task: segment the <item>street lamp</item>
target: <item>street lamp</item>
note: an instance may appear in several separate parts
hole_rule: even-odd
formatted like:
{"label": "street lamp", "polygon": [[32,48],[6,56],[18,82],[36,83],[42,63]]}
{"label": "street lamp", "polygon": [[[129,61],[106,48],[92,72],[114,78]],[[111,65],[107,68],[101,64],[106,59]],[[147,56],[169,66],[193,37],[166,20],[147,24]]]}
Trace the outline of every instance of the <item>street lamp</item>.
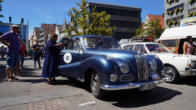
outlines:
{"label": "street lamp", "polygon": [[12,17],[10,15],[9,19],[9,23],[10,29],[11,31],[11,25]]}
{"label": "street lamp", "polygon": [[21,36],[22,42],[24,40],[23,37],[23,28],[24,18],[21,18],[20,26],[21,30]]}

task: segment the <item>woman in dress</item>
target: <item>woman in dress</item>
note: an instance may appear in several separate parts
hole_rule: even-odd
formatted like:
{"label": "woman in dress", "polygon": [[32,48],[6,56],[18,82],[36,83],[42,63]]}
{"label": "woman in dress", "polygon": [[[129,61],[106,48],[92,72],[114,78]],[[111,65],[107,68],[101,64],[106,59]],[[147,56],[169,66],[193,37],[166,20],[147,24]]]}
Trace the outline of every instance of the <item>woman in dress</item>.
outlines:
{"label": "woman in dress", "polygon": [[192,55],[194,50],[194,48],[192,44],[192,36],[188,36],[187,35],[186,40],[183,45],[183,54],[188,55]]}
{"label": "woman in dress", "polygon": [[54,84],[56,81],[55,77],[58,76],[58,68],[60,56],[59,55],[62,45],[62,43],[57,44],[58,35],[56,34],[54,34],[51,39],[50,39],[46,45],[45,56],[44,65],[42,73],[42,77],[48,78],[48,83],[50,84]]}

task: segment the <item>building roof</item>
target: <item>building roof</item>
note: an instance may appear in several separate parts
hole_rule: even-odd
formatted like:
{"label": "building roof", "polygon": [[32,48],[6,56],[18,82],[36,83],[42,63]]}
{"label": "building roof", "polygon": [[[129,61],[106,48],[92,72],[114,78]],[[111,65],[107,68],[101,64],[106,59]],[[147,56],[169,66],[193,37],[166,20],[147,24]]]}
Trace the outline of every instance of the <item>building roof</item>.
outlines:
{"label": "building roof", "polygon": [[161,26],[164,27],[164,17],[161,15],[154,15],[148,14],[147,17],[151,20],[159,19],[160,21]]}
{"label": "building roof", "polygon": [[48,34],[52,34],[51,35],[55,33],[56,25],[57,24],[42,24],[41,27],[43,30],[43,34],[45,38]]}
{"label": "building roof", "polygon": [[89,6],[96,6],[103,7],[112,8],[121,9],[132,10],[141,11],[142,9],[141,8],[126,6],[119,5],[111,4],[100,3],[94,2],[89,2]]}

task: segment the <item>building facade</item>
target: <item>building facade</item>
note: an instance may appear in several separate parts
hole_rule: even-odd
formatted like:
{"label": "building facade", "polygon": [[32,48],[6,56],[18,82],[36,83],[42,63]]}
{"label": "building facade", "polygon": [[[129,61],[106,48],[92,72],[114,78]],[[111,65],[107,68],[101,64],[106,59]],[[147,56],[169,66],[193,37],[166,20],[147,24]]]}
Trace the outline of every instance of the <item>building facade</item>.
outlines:
{"label": "building facade", "polygon": [[45,45],[51,37],[53,34],[57,34],[59,37],[60,38],[64,37],[62,35],[64,29],[62,25],[52,24],[42,24],[40,28],[39,27],[35,27],[33,33],[31,40],[31,46],[35,44],[37,40],[38,42],[39,40],[39,46],[40,44],[43,48]]}
{"label": "building facade", "polygon": [[96,7],[96,11],[99,12],[106,11],[107,14],[111,15],[110,22],[111,26],[116,26],[116,29],[113,36],[114,37],[119,40],[122,39],[131,39],[135,34],[136,28],[137,30],[140,26],[141,22],[141,10],[140,8],[136,8],[132,7],[122,6],[107,4],[91,2],[89,2],[89,6],[88,6],[91,11],[94,7]]}
{"label": "building facade", "polygon": [[186,19],[190,17],[196,16],[196,0],[164,0],[164,18],[165,28],[176,27],[180,26],[180,24],[181,20]]}

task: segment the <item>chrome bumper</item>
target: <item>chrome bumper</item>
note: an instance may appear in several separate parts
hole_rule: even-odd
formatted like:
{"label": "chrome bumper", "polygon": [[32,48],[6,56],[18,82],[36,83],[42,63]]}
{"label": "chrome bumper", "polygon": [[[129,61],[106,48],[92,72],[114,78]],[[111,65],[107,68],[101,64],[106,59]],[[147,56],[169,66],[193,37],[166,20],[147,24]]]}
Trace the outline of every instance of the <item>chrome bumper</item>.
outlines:
{"label": "chrome bumper", "polygon": [[113,86],[109,85],[100,85],[100,87],[101,89],[110,91],[117,90],[123,90],[130,89],[139,88],[144,85],[152,84],[157,85],[165,82],[165,80],[163,79],[159,80],[153,81],[150,82],[140,83],[132,83],[121,85],[111,85]]}

